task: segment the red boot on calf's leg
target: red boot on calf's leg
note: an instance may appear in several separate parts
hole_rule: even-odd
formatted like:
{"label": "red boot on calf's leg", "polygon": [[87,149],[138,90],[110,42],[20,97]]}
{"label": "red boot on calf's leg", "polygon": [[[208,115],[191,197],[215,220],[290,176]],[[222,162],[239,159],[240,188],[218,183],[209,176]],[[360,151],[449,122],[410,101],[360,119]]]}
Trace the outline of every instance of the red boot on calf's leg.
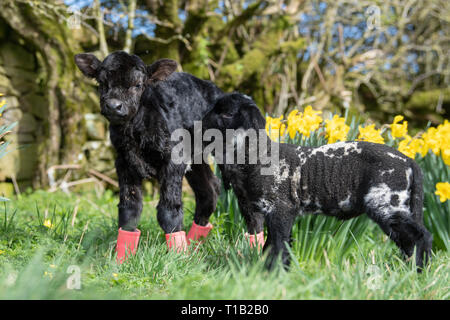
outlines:
{"label": "red boot on calf's leg", "polygon": [[178,231],[180,232],[170,233],[165,235],[166,237],[166,242],[169,250],[172,249],[176,250],[177,253],[184,252],[186,252],[187,248],[187,244],[186,235],[184,231]]}
{"label": "red boot on calf's leg", "polygon": [[120,227],[118,235],[116,250],[117,254],[116,263],[121,264],[126,260],[129,253],[135,254],[138,246],[139,239],[141,232],[137,229],[133,232],[123,230]]}
{"label": "red boot on calf's leg", "polygon": [[189,245],[191,241],[198,241],[201,237],[206,238],[213,226],[210,222],[205,226],[203,226],[197,225],[194,221],[188,233],[187,239],[188,245]]}
{"label": "red boot on calf's leg", "polygon": [[264,231],[262,231],[256,235],[247,233],[245,235],[249,240],[250,248],[252,248],[256,246],[257,243],[257,247],[259,251],[262,247],[263,248],[265,242],[264,237]]}

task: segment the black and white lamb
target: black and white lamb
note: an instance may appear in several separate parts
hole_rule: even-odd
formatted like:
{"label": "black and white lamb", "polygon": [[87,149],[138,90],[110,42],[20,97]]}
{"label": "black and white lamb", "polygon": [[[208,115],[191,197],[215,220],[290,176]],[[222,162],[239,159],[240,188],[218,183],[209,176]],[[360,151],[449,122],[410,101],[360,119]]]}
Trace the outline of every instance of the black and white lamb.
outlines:
{"label": "black and white lamb", "polygon": [[[406,257],[411,257],[416,249],[416,263],[419,272],[431,256],[432,236],[423,224],[423,191],[421,170],[415,162],[398,151],[385,145],[359,141],[355,142],[340,142],[315,148],[286,144],[278,144],[279,160],[273,175],[261,175],[261,168],[269,166],[258,160],[255,165],[247,162],[250,155],[247,135],[242,138],[242,133],[234,143],[236,154],[246,153],[246,162],[242,164],[229,164],[224,146],[222,155],[225,163],[219,165],[225,185],[230,184],[233,188],[250,232],[261,233],[264,220],[269,231],[263,251],[269,250],[267,264],[270,269],[280,253],[284,264],[289,266],[289,254],[286,244],[290,244],[292,227],[296,217],[308,213],[319,213],[345,220],[367,213],[396,244]],[[237,93],[232,93],[219,98],[214,107],[203,119],[203,129],[219,129],[224,136],[227,129],[242,129],[246,132],[257,130],[257,139],[267,141],[269,156],[273,149],[265,132],[265,120],[254,102],[247,96]]]}

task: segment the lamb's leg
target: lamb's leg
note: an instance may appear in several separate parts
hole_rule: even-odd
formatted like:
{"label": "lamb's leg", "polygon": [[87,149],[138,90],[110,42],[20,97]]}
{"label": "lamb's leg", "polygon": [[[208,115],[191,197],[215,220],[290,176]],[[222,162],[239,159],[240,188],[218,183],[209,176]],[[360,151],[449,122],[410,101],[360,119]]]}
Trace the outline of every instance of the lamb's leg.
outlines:
{"label": "lamb's leg", "polygon": [[157,206],[157,219],[159,224],[166,234],[167,244],[169,248],[175,248],[177,252],[186,250],[187,245],[185,232],[182,229],[183,216],[182,203],[182,181],[186,164],[176,165],[170,162],[162,167],[159,173],[160,193],[160,200]]}
{"label": "lamb's leg", "polygon": [[396,244],[401,250],[404,255],[408,258],[412,256],[414,252],[414,248],[416,248],[416,264],[418,268],[418,272],[421,272],[421,270],[431,257],[432,236],[428,230],[426,230],[424,226],[405,214],[405,212],[393,212],[387,216],[370,214],[369,215],[373,220],[379,224],[382,229]]}
{"label": "lamb's leg", "polygon": [[293,224],[295,219],[295,215],[290,215],[287,210],[285,211],[281,208],[277,208],[277,210],[266,216],[266,223],[268,230],[268,234],[266,242],[264,246],[264,251],[269,250],[269,254],[267,259],[266,266],[271,270],[274,266],[276,261],[280,254],[283,263],[286,268],[290,265],[290,259],[289,252],[287,248],[291,243],[291,236]]}

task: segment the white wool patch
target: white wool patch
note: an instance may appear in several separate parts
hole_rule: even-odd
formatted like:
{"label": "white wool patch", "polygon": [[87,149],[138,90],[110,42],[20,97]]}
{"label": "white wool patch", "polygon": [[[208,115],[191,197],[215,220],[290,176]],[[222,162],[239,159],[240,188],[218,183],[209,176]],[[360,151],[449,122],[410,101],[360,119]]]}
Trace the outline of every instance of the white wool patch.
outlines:
{"label": "white wool patch", "polygon": [[298,157],[300,161],[300,165],[304,165],[306,162],[309,156],[309,154],[305,152],[302,148],[303,147],[298,147],[296,150],[298,154]]}
{"label": "white wool patch", "polygon": [[[354,153],[360,154],[363,150],[357,146],[359,145],[355,142],[336,142],[338,143],[329,144],[314,148],[310,154],[310,156],[313,156],[320,152],[324,153],[325,156],[331,158],[336,157],[334,156],[341,158],[344,156],[348,156],[349,154]],[[339,156],[332,154],[327,154],[328,150],[337,151],[341,149],[344,149],[344,152],[342,156],[340,154]]]}
{"label": "white wool patch", "polygon": [[346,211],[351,209],[351,203],[350,201],[351,195],[348,195],[345,199],[339,202],[338,205],[341,210]]}
{"label": "white wool patch", "polygon": [[300,182],[301,174],[301,168],[300,166],[296,168],[291,178],[291,188],[292,198],[296,201],[294,202],[299,202],[299,200],[298,191]]}
{"label": "white wool patch", "polygon": [[394,169],[391,169],[387,170],[380,170],[380,175],[382,176],[386,174],[392,174],[394,171]]}
{"label": "white wool patch", "polygon": [[274,174],[274,182],[277,184],[279,184],[288,179],[289,175],[289,171],[290,167],[288,163],[287,163],[285,159],[281,159],[279,164],[276,168]]}
{"label": "white wool patch", "polygon": [[[364,199],[366,206],[367,206],[376,212],[381,213],[384,217],[388,217],[392,214],[399,211],[409,215],[411,212],[409,206],[409,201],[410,195],[409,191],[409,186],[404,190],[398,191],[394,191],[390,188],[384,183],[382,183],[377,185],[370,188]],[[398,205],[392,205],[391,200],[393,196],[397,196],[398,200]]]}
{"label": "white wool patch", "polygon": [[285,159],[281,159],[279,163],[277,164],[273,164],[273,177],[274,179],[273,184],[271,188],[272,193],[276,193],[283,182],[289,178],[289,165],[286,161]]}
{"label": "white wool patch", "polygon": [[394,154],[390,152],[387,152],[387,155],[393,158],[403,160],[401,161],[406,162],[407,160],[407,159]]}
{"label": "white wool patch", "polygon": [[412,170],[411,168],[410,168],[409,167],[406,171],[407,188],[408,189],[409,189],[411,185],[412,173],[413,175]]}
{"label": "white wool patch", "polygon": [[260,209],[261,213],[265,214],[265,215],[269,214],[274,210],[275,206],[272,202],[266,199],[263,198],[258,201],[257,206]]}

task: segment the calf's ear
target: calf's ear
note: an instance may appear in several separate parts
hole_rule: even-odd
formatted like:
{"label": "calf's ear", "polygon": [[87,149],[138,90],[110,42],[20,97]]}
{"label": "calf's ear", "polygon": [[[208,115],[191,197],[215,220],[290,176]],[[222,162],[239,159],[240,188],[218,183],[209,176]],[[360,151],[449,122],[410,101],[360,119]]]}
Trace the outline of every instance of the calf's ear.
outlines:
{"label": "calf's ear", "polygon": [[76,54],[74,58],[76,64],[81,71],[84,75],[90,78],[96,78],[101,62],[95,55],[86,53],[82,53],[80,54]]}
{"label": "calf's ear", "polygon": [[153,83],[159,81],[163,81],[169,77],[177,68],[178,65],[176,61],[169,59],[160,59],[155,62],[149,66],[147,66],[147,71],[149,79],[148,82]]}

